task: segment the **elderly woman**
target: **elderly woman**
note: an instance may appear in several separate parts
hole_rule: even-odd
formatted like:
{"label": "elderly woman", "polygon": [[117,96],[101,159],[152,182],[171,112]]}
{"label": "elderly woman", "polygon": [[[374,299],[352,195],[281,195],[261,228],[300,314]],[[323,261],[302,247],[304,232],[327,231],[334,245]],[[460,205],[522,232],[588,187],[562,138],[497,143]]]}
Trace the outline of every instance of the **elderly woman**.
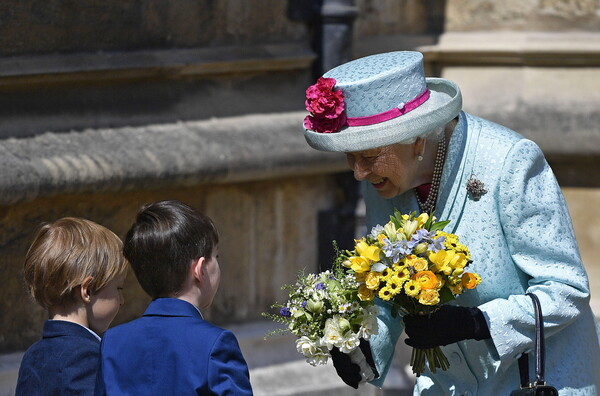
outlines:
{"label": "elderly woman", "polygon": [[[306,141],[315,149],[345,153],[355,178],[363,182],[368,227],[385,224],[396,208],[402,213],[434,211],[436,218],[451,221],[444,231],[459,235],[462,242],[470,248],[473,262],[470,268],[483,276],[483,281],[477,288],[461,295],[447,307],[428,317],[392,316],[388,304],[380,300],[379,334],[370,340],[370,346],[379,377],[371,383],[382,386],[391,363],[395,344],[404,330],[409,337],[405,343],[415,347],[441,346],[450,363],[448,370],[425,371],[417,380],[414,393],[426,395],[507,395],[519,385],[518,357],[534,348],[535,326],[532,301],[525,293],[534,293],[540,300],[544,317],[546,341],[546,379],[564,395],[600,395],[600,330],[589,304],[590,294],[587,276],[581,261],[570,218],[559,186],[538,145],[509,129],[461,111],[462,103],[459,87],[445,79],[424,77],[422,55],[417,52],[394,52],[361,58],[334,68],[307,90],[307,108],[311,114],[304,121]],[[357,366],[334,354],[334,363],[339,374],[347,384],[356,387],[361,380]]]}

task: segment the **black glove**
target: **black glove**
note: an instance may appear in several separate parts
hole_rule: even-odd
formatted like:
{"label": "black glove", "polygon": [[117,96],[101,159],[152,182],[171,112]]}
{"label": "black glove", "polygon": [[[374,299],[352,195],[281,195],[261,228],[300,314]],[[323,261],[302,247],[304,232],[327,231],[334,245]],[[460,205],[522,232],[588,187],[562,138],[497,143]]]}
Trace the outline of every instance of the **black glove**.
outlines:
{"label": "black glove", "polygon": [[442,307],[430,315],[405,315],[403,318],[405,326],[405,331],[409,338],[405,340],[405,343],[415,348],[426,349],[449,344],[468,339],[483,340],[491,337],[488,326],[481,310],[475,307],[474,308],[448,305],[442,305]]}
{"label": "black glove", "polygon": [[[342,352],[337,348],[333,347],[330,352],[335,369],[337,373],[343,381],[345,383],[353,388],[357,389],[362,379],[359,366],[351,361],[350,357],[346,354]],[[363,339],[361,339],[359,347],[365,356],[367,362],[375,374],[375,379],[379,376],[374,363],[369,342]]]}

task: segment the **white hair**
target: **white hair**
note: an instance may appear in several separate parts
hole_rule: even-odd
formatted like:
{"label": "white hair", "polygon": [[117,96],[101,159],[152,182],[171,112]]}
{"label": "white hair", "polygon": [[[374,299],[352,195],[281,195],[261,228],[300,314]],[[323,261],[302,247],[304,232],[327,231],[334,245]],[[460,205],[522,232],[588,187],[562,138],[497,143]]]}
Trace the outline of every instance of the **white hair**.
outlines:
{"label": "white hair", "polygon": [[432,141],[434,142],[438,142],[441,138],[446,126],[446,124],[444,124],[432,130],[426,132],[418,136],[416,136],[410,139],[400,142],[398,143],[401,144],[412,144],[419,138],[427,139]]}

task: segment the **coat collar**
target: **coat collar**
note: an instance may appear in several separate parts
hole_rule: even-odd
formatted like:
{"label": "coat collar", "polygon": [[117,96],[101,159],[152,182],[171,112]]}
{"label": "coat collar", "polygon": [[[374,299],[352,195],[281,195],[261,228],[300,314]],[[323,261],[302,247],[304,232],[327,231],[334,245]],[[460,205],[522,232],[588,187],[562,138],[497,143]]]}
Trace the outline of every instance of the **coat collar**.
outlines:
{"label": "coat collar", "polygon": [[45,320],[42,335],[43,338],[52,338],[66,336],[72,336],[84,338],[94,341],[98,343],[100,342],[98,338],[92,334],[90,330],[79,324],[61,320]]}
{"label": "coat collar", "polygon": [[154,300],[150,303],[143,316],[178,316],[203,318],[200,311],[193,305],[185,301],[174,298],[159,298]]}

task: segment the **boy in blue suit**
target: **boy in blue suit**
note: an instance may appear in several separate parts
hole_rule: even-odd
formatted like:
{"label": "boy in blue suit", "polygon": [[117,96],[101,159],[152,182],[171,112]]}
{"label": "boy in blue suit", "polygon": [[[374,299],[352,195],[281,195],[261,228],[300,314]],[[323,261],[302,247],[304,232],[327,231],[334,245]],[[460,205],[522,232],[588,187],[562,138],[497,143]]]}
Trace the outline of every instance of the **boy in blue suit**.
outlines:
{"label": "boy in blue suit", "polygon": [[107,331],[101,344],[101,361],[96,390],[96,395],[178,395],[252,395],[248,369],[235,336],[230,332],[204,320],[200,311],[211,305],[220,281],[220,270],[218,262],[218,232],[210,219],[187,205],[177,201],[160,201],[142,207],[124,241],[124,255],[129,261],[141,286],[153,299],[142,317]]}
{"label": "boy in blue suit", "polygon": [[122,242],[116,235],[106,228],[88,220],[68,217],[42,226],[36,235],[26,255],[24,266],[24,278],[31,294],[37,302],[49,312],[50,319],[44,323],[42,338],[27,350],[21,362],[16,389],[16,396],[83,395],[93,395],[99,358],[100,339],[98,335],[104,332],[114,318],[123,302],[121,292],[127,269],[127,264],[122,254]]}

